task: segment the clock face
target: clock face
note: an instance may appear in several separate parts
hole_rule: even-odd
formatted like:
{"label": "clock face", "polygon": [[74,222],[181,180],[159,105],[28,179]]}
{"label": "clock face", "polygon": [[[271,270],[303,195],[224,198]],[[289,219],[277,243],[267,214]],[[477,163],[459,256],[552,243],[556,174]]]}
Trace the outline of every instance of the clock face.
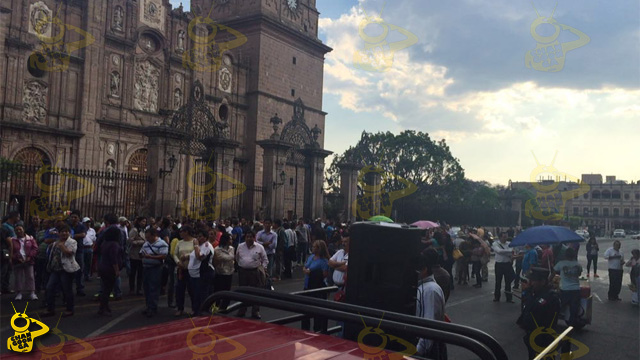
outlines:
{"label": "clock face", "polygon": [[292,10],[296,10],[298,7],[298,0],[287,0],[287,4],[290,9]]}

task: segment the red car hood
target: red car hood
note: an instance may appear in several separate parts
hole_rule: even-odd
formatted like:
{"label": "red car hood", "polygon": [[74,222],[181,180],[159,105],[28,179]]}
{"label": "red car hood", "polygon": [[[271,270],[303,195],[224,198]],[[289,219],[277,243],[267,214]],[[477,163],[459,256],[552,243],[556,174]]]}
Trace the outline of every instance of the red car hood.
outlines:
{"label": "red car hood", "polygon": [[317,334],[283,326],[248,320],[218,316],[182,320],[130,330],[88,339],[65,338],[58,330],[51,330],[63,340],[60,345],[38,348],[34,343],[34,350],[27,354],[13,354],[6,359],[114,359],[118,360],[133,359],[218,359],[222,360],[241,359],[271,359],[276,360],[299,359],[335,359],[348,360],[377,358],[395,360],[404,358],[402,354],[367,347],[354,342],[326,335]]}

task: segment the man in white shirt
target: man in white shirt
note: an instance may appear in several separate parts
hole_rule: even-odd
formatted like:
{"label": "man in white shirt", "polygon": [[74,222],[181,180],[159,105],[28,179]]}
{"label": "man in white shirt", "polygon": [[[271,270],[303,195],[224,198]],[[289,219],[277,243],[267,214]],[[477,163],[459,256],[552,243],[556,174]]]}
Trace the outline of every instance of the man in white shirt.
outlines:
{"label": "man in white shirt", "polygon": [[605,251],[604,258],[608,260],[609,283],[608,299],[611,301],[621,301],[619,294],[621,290],[623,274],[624,255],[620,252],[621,244],[619,240],[613,241],[613,246]]}
{"label": "man in white shirt", "polygon": [[232,235],[233,227],[231,225],[231,221],[230,219],[226,219],[224,223],[225,224],[225,228],[226,232]]}
{"label": "man in white shirt", "polygon": [[82,243],[83,247],[83,256],[84,258],[83,267],[84,281],[91,281],[91,270],[93,258],[93,247],[96,240],[96,233],[91,225],[92,221],[89,217],[85,217],[82,221],[87,229],[85,236]]}
{"label": "man in white shirt", "polygon": [[[432,270],[433,265],[427,256],[421,255],[420,260],[421,269],[420,278],[417,289],[416,316],[432,320],[445,321],[445,299],[444,294],[441,288],[436,282]],[[418,340],[417,349],[417,353],[419,356],[431,359],[446,359],[446,344],[422,338]]]}
{"label": "man in white shirt", "polygon": [[349,248],[350,236],[347,232],[342,235],[342,241],[343,249],[338,250],[331,258],[329,261],[329,266],[334,269],[333,276],[332,278],[335,285],[342,288],[345,284],[345,279],[347,271],[349,254]]}
{"label": "man in white shirt", "polygon": [[512,250],[507,242],[508,236],[506,232],[502,232],[500,235],[500,240],[493,243],[492,247],[495,254],[495,277],[496,281],[494,293],[494,302],[499,302],[501,295],[501,287],[503,276],[505,283],[505,288],[506,302],[513,303],[511,289],[511,283],[515,275],[512,266]]}
{"label": "man in white shirt", "polygon": [[[239,244],[236,254],[236,262],[239,267],[238,276],[239,274],[239,286],[249,286],[261,288],[266,280],[266,274],[261,273],[268,267],[269,261],[267,255],[263,246],[255,241],[255,234],[251,231],[245,234],[245,242]],[[257,319],[261,318],[259,311],[259,306],[255,305],[252,308],[252,317]],[[246,313],[246,307],[241,307],[238,312],[238,316],[244,317]]]}

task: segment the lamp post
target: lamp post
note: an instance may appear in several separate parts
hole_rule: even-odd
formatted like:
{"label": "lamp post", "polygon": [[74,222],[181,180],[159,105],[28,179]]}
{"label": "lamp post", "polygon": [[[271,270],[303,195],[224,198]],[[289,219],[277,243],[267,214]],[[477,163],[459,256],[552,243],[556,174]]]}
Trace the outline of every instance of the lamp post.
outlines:
{"label": "lamp post", "polygon": [[172,153],[170,158],[168,160],[169,166],[169,170],[165,170],[161,168],[159,170],[159,178],[162,179],[162,191],[161,208],[162,206],[161,213],[163,217],[164,215],[165,205],[164,201],[165,183],[165,175],[168,174],[172,173],[172,172],[176,165],[177,161],[177,159],[173,153]]}
{"label": "lamp post", "polygon": [[163,179],[166,174],[168,174],[172,173],[173,169],[174,169],[177,162],[177,159],[173,153],[172,153],[170,158],[168,160],[169,166],[169,170],[165,170],[161,168],[159,170],[159,178]]}

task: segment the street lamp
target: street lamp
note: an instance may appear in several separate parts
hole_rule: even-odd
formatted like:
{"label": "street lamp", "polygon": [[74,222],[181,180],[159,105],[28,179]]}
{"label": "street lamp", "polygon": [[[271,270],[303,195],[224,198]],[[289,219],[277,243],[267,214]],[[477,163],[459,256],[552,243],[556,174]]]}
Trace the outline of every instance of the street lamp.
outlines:
{"label": "street lamp", "polygon": [[177,161],[177,159],[174,154],[171,154],[171,156],[168,160],[169,166],[169,170],[159,169],[159,178],[163,179],[165,175],[168,174],[172,173],[172,172],[176,165]]}
{"label": "street lamp", "polygon": [[273,189],[276,189],[281,186],[284,185],[286,178],[286,174],[284,170],[280,173],[280,179],[281,181],[282,182],[278,183],[274,181],[273,184]]}

